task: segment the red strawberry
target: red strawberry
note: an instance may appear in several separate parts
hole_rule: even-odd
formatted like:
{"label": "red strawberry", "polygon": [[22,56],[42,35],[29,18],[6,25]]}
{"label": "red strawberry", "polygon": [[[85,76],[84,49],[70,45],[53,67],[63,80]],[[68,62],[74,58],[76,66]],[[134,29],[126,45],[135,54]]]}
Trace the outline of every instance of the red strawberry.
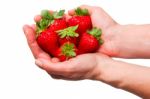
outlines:
{"label": "red strawberry", "polygon": [[66,19],[55,19],[53,23],[52,23],[48,29],[52,30],[53,31],[57,31],[62,29],[67,28],[67,24],[65,20]]}
{"label": "red strawberry", "polygon": [[67,23],[63,17],[65,10],[60,10],[59,12],[55,12],[52,14],[47,10],[43,10],[41,13],[42,18],[39,22],[35,23],[37,24],[37,32],[39,33],[47,29],[54,31],[55,31],[66,28],[67,27]]}
{"label": "red strawberry", "polygon": [[50,30],[57,31],[63,29],[67,27],[67,23],[65,19],[64,17],[63,19],[63,17],[65,10],[61,10],[58,12],[54,12],[53,15],[54,20],[52,22],[50,27],[49,28]]}
{"label": "red strawberry", "polygon": [[101,43],[102,45],[103,42],[101,38],[100,39],[102,32],[100,29],[94,28],[90,31],[86,32],[84,32],[80,39],[79,45],[78,48],[80,54],[93,52],[97,51]]}
{"label": "red strawberry", "polygon": [[77,54],[77,48],[76,47],[73,43],[67,42],[65,43],[61,46],[61,47],[56,50],[56,57],[59,58],[60,61],[64,61],[76,56]]}
{"label": "red strawberry", "polygon": [[69,26],[73,26],[78,25],[78,27],[77,32],[81,33],[85,32],[90,29],[92,28],[92,24],[90,16],[88,10],[86,9],[77,8],[75,11],[75,14],[77,14],[68,20],[68,24]]}
{"label": "red strawberry", "polygon": [[36,34],[37,38],[37,42],[42,49],[51,55],[53,55],[54,57],[55,53],[54,55],[55,50],[59,48],[58,43],[58,37],[57,33],[49,29],[47,29],[51,24],[54,19],[53,15],[50,14],[48,10],[43,10],[41,14],[42,18],[40,21],[36,23],[37,28],[36,32],[37,36]]}
{"label": "red strawberry", "polygon": [[57,33],[53,31],[46,30],[42,32],[41,32],[39,36],[37,38],[37,42],[42,49],[51,55],[54,56],[55,54],[56,49],[58,49],[59,48],[58,43],[58,37]]}
{"label": "red strawberry", "polygon": [[60,45],[62,45],[67,42],[70,42],[75,44],[76,46],[77,44],[77,38],[79,35],[79,34],[75,32],[77,30],[78,26],[73,26],[66,28],[62,30],[57,31],[58,35],[60,36],[59,41]]}

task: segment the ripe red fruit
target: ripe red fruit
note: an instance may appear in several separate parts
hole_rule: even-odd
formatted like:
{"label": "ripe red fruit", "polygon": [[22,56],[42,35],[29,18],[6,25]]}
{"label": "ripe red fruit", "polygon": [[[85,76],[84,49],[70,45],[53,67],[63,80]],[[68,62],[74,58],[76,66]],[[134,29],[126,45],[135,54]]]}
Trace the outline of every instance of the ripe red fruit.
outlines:
{"label": "ripe red fruit", "polygon": [[66,28],[62,30],[57,31],[57,32],[59,36],[59,41],[60,45],[62,45],[67,42],[73,43],[73,44],[77,45],[77,41],[78,43],[77,39],[79,38],[76,38],[80,35],[76,32],[75,31],[77,30],[78,26],[72,26],[67,28]]}
{"label": "ripe red fruit", "polygon": [[[42,11],[41,15],[42,17],[42,19],[38,22],[36,22],[37,30],[36,29],[36,34],[37,42],[42,49],[49,54],[54,57],[56,57],[60,59],[60,61],[64,61],[76,56],[79,54],[81,54],[93,52],[97,51],[99,47],[103,42],[100,37],[101,37],[101,33],[102,33],[100,29],[94,28],[91,30],[92,26],[91,19],[90,17],[87,9],[83,9],[77,8],[75,12],[76,12],[76,15],[69,19],[68,24],[66,21],[64,17],[63,18],[64,12],[64,10],[60,10],[59,12],[55,12],[52,14],[47,10]],[[67,26],[69,23],[69,27]],[[89,30],[91,31],[87,31],[88,30]],[[78,50],[77,48],[78,46]]]}
{"label": "ripe red fruit", "polygon": [[59,58],[60,61],[64,61],[76,56],[77,56],[78,51],[76,47],[73,43],[67,42],[62,45],[61,46],[61,47],[56,50],[56,56],[55,57]]}
{"label": "ripe red fruit", "polygon": [[55,19],[53,23],[52,21],[52,23],[48,29],[54,31],[62,30],[63,29],[67,28],[67,24],[65,19]]}
{"label": "ripe red fruit", "polygon": [[[42,19],[38,22],[36,22],[37,29],[36,32],[37,42],[42,49],[48,53],[53,56],[55,56],[55,52],[57,48],[58,49],[59,48],[58,43],[58,36],[56,32],[54,31],[57,30],[62,29],[67,27],[66,24],[66,22],[62,19],[63,13],[64,15],[64,10],[60,10],[59,12],[54,12],[53,16],[52,14],[49,14],[51,13],[47,10],[43,10],[41,13]],[[50,29],[46,29],[49,27],[50,27]]]}
{"label": "ripe red fruit", "polygon": [[103,42],[100,37],[102,33],[102,31],[100,29],[94,28],[90,31],[86,32],[84,32],[80,39],[79,45],[78,48],[80,54],[93,52],[97,51],[101,43],[102,45]]}
{"label": "ripe red fruit", "polygon": [[74,16],[68,20],[68,25],[70,26],[74,26],[78,25],[78,27],[77,32],[82,33],[87,31],[88,30],[92,28],[92,24],[90,16],[88,10],[86,9],[77,8],[75,11],[75,16]]}
{"label": "ripe red fruit", "polygon": [[53,31],[46,30],[42,32],[41,32],[39,36],[38,34],[37,41],[38,45],[45,51],[51,55],[54,56],[55,54],[56,49],[58,49],[59,48],[58,43],[58,37],[57,33]]}
{"label": "ripe red fruit", "polygon": [[60,12],[54,12],[52,15],[48,10],[45,10],[41,11],[41,13],[42,19],[38,22],[36,22],[37,30],[36,32],[39,33],[47,29],[54,31],[55,31],[66,28],[67,27],[67,23],[66,22],[64,17],[63,19],[64,12],[66,11],[62,10],[58,11]]}

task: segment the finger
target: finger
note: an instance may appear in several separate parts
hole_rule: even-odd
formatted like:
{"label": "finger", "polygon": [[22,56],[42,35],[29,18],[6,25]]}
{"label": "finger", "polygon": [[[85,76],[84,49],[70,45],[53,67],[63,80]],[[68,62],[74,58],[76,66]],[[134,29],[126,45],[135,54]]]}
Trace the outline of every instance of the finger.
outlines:
{"label": "finger", "polygon": [[63,14],[65,15],[63,16],[66,20],[67,22],[71,17],[71,16],[67,14]]}
{"label": "finger", "polygon": [[55,75],[48,73],[53,79],[61,79],[64,78],[60,75]]}
{"label": "finger", "polygon": [[65,80],[74,81],[78,80],[82,80],[82,78],[73,78],[65,77],[61,75],[55,75],[47,73],[54,79],[61,80],[59,79]]}
{"label": "finger", "polygon": [[69,80],[70,82],[70,80],[74,81],[74,79],[69,78],[59,75],[52,75],[50,76],[54,79],[61,80],[59,79],[65,80]]}
{"label": "finger", "polygon": [[59,62],[59,59],[54,57],[54,58],[51,59],[52,62],[55,63]]}
{"label": "finger", "polygon": [[40,15],[36,15],[34,18],[35,23],[36,22],[39,22],[42,18],[42,16]]}
{"label": "finger", "polygon": [[61,80],[59,79],[66,80],[73,80],[73,79],[65,77],[61,75],[57,75],[51,74],[47,72],[53,79]]}
{"label": "finger", "polygon": [[27,39],[28,44],[31,50],[34,57],[36,58],[40,58],[41,57],[45,58],[49,60],[50,59],[49,55],[44,52],[38,45],[36,41],[35,35],[35,31],[32,29],[33,28],[27,25],[26,24],[23,28],[25,35]]}
{"label": "finger", "polygon": [[75,15],[75,9],[72,9],[68,11],[68,14],[71,16]]}
{"label": "finger", "polygon": [[72,62],[69,61],[61,62],[54,63],[49,61],[50,60],[42,59],[38,59],[35,61],[36,65],[37,65],[41,68],[45,70],[51,74],[59,75],[63,75],[62,76],[67,74],[71,72],[72,71],[70,67],[73,65]]}

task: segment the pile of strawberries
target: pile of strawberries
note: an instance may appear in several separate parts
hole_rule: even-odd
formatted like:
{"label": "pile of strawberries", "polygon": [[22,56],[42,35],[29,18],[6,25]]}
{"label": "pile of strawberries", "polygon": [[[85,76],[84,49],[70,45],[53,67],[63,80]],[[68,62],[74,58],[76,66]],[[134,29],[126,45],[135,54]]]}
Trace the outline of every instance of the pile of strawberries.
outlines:
{"label": "pile of strawberries", "polygon": [[70,18],[70,19],[66,21],[66,19],[64,16],[64,10],[61,10],[52,14],[47,10],[43,10],[41,13],[42,19],[38,22],[36,22],[36,28],[37,26],[36,34],[37,42],[42,49],[46,52],[50,54],[51,56],[56,57],[60,59],[60,61],[64,61],[71,58],[76,56],[80,54],[89,53],[91,53],[97,51],[99,47],[103,42],[101,38],[102,30],[95,27],[92,27],[92,24],[90,16],[88,10],[86,9],[77,8],[75,11],[75,15]]}

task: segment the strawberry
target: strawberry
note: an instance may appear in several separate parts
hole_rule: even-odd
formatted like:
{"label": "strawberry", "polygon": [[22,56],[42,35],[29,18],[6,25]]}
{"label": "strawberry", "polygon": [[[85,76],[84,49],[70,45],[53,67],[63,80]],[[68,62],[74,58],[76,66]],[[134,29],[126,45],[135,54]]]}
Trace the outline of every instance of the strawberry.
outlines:
{"label": "strawberry", "polygon": [[63,17],[65,10],[61,10],[58,12],[54,12],[53,15],[54,20],[52,22],[49,28],[47,28],[53,31],[61,30],[62,29],[67,28],[67,23],[65,19],[64,17],[63,19]]}
{"label": "strawberry", "polygon": [[62,30],[57,31],[57,32],[59,36],[59,41],[60,45],[62,45],[67,42],[70,42],[75,44],[76,46],[77,44],[77,37],[80,35],[76,32],[75,32],[78,27],[79,26],[73,26],[66,28]]}
{"label": "strawberry", "polygon": [[[52,30],[48,29],[47,28],[52,24],[54,19],[54,15],[51,15],[48,10],[43,10],[41,13],[42,19],[38,22],[36,24],[37,28],[36,32],[37,42],[42,49],[48,53],[53,56],[55,55],[55,50],[59,48],[58,43],[58,36],[56,32]],[[58,26],[57,29],[59,28]]]}
{"label": "strawberry", "polygon": [[77,32],[82,33],[87,31],[88,30],[92,28],[92,24],[90,16],[88,10],[86,9],[77,8],[75,11],[75,16],[74,16],[68,20],[68,25],[70,26],[74,26],[78,25],[78,27]]}
{"label": "strawberry", "polygon": [[65,20],[66,19],[55,19],[53,23],[52,23],[48,29],[53,31],[57,31],[62,29],[67,28],[67,24]]}
{"label": "strawberry", "polygon": [[62,45],[61,46],[61,47],[56,50],[56,56],[55,57],[59,58],[60,61],[64,61],[76,56],[78,52],[76,51],[78,51],[76,47],[73,43],[67,42]]}
{"label": "strawberry", "polygon": [[38,35],[45,30],[50,26],[54,19],[53,15],[48,12],[50,11],[46,10],[42,10],[41,13],[42,19],[38,22],[36,22],[36,29],[37,27],[36,31],[37,35]]}
{"label": "strawberry", "polygon": [[78,49],[80,54],[93,52],[97,51],[99,47],[103,42],[101,38],[100,39],[102,32],[100,29],[94,28],[90,31],[84,32],[80,39],[79,46],[78,44]]}
{"label": "strawberry", "polygon": [[42,19],[38,22],[36,22],[37,27],[37,31],[35,31],[39,33],[47,29],[54,31],[55,31],[66,28],[67,27],[67,23],[63,17],[65,10],[60,10],[59,12],[55,12],[52,14],[47,10],[42,10],[41,13]]}
{"label": "strawberry", "polygon": [[54,56],[55,50],[59,47],[58,44],[58,39],[57,41],[58,38],[57,33],[53,31],[46,30],[42,32],[41,33],[37,38],[37,42],[42,49],[51,55]]}

